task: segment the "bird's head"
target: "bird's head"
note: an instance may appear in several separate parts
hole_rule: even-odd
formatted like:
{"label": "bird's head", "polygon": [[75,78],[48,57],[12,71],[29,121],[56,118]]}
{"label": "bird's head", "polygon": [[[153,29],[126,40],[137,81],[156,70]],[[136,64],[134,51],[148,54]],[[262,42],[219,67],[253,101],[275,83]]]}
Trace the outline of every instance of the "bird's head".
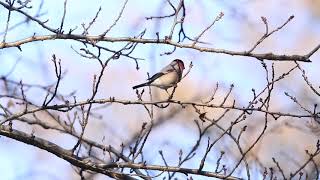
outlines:
{"label": "bird's head", "polygon": [[177,65],[182,72],[185,68],[184,63],[183,61],[179,59],[175,59],[172,63],[175,65],[173,66]]}

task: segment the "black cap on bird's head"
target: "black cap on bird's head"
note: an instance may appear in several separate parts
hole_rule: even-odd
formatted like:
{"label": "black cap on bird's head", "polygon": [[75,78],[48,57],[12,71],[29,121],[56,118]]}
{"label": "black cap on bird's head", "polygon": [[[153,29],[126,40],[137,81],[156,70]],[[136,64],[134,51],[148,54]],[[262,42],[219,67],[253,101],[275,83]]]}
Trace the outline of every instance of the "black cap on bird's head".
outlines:
{"label": "black cap on bird's head", "polygon": [[175,59],[174,62],[176,62],[181,70],[184,70],[185,69],[184,64],[184,62],[183,61],[179,59]]}

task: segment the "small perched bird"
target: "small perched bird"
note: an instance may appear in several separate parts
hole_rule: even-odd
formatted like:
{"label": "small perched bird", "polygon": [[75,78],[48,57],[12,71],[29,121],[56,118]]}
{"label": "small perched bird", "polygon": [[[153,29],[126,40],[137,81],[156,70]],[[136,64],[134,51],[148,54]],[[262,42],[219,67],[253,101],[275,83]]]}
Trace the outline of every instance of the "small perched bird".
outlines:
{"label": "small perched bird", "polygon": [[181,80],[183,71],[185,69],[183,61],[179,59],[174,59],[170,64],[165,67],[159,72],[155,74],[151,77],[146,80],[149,80],[145,83],[140,84],[132,87],[135,89],[146,86],[154,86],[163,89],[167,91],[167,89],[175,86]]}

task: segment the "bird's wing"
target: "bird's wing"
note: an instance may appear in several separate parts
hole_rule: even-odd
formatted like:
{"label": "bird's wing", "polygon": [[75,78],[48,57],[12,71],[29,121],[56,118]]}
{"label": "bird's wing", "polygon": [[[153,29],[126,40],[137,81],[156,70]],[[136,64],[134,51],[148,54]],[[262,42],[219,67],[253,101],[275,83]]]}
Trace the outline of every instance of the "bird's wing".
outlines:
{"label": "bird's wing", "polygon": [[162,76],[169,73],[174,71],[178,71],[178,68],[180,68],[175,66],[177,66],[176,62],[175,64],[170,63],[170,64],[164,67],[160,72],[153,75],[153,76],[148,79],[150,83],[151,82],[152,82]]}
{"label": "bird's wing", "polygon": [[160,72],[153,75],[153,76],[147,79],[149,82],[152,82],[158,78],[166,74],[162,72]]}
{"label": "bird's wing", "polygon": [[175,64],[172,64],[172,63],[164,67],[161,71],[161,72],[166,73],[170,72],[175,71],[176,67],[175,68]]}

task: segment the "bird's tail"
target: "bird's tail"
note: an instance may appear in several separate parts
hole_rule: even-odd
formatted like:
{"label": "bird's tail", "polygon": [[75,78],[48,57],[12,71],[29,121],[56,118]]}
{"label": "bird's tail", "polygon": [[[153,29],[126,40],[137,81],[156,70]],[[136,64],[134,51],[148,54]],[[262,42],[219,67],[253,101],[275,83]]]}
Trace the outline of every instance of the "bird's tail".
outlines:
{"label": "bird's tail", "polygon": [[149,82],[145,83],[144,83],[131,87],[134,89],[135,89],[142,87],[150,85],[149,84]]}

